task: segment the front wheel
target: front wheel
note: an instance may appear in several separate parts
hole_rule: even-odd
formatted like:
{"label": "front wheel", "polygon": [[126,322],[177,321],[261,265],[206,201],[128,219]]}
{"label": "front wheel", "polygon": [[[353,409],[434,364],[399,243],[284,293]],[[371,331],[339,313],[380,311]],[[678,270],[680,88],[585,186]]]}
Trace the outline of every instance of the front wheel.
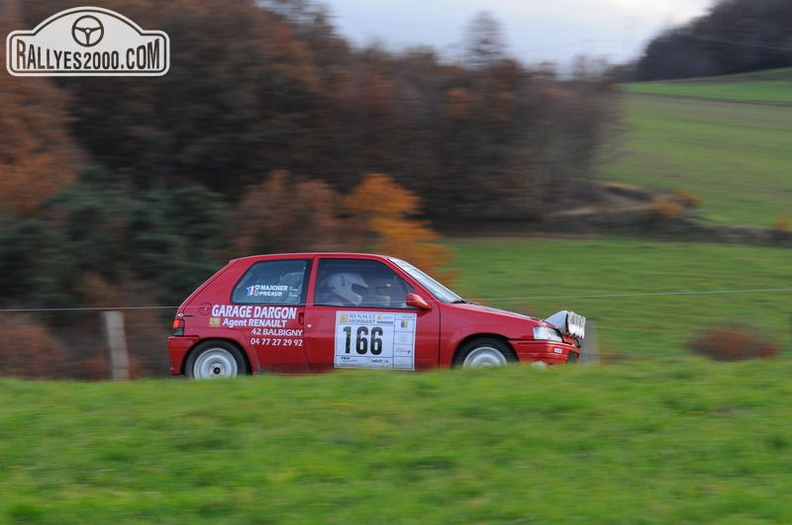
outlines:
{"label": "front wheel", "polygon": [[488,368],[504,366],[510,362],[515,361],[516,359],[512,350],[505,342],[492,338],[481,338],[469,342],[464,345],[457,354],[454,360],[454,367],[471,368]]}
{"label": "front wheel", "polygon": [[190,355],[185,367],[186,375],[190,378],[198,379],[229,378],[248,373],[248,368],[244,357],[239,349],[233,344],[223,341],[207,341],[198,345]]}

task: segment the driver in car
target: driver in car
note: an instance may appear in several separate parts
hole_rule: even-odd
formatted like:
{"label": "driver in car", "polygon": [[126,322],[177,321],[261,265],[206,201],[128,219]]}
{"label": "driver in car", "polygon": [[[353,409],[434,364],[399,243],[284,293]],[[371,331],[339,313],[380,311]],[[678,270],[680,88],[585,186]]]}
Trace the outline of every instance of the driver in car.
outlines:
{"label": "driver in car", "polygon": [[344,306],[359,306],[363,300],[363,296],[368,292],[368,286],[366,282],[360,274],[349,272],[343,272],[332,275],[328,280],[326,287],[327,291],[319,297],[321,304]]}

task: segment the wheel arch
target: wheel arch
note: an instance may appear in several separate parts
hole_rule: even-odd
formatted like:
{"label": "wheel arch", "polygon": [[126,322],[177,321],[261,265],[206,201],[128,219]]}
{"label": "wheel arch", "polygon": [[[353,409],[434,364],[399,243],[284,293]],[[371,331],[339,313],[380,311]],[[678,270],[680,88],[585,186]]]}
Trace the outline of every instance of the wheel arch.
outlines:
{"label": "wheel arch", "polygon": [[180,374],[186,375],[187,369],[186,371],[187,364],[190,360],[191,356],[196,352],[198,346],[215,342],[221,342],[230,344],[236,347],[246,362],[247,370],[247,375],[252,375],[254,372],[254,363],[257,370],[258,366],[258,362],[253,360],[244,347],[237,341],[231,338],[213,337],[199,340],[189,349],[182,360]]}
{"label": "wheel arch", "polygon": [[509,356],[506,356],[507,360],[513,362],[517,362],[518,358],[515,350],[507,338],[502,335],[494,333],[477,333],[468,335],[459,342],[454,350],[451,361],[452,366],[456,363],[459,356],[463,349],[470,343],[479,339],[494,339],[502,342],[511,353]]}

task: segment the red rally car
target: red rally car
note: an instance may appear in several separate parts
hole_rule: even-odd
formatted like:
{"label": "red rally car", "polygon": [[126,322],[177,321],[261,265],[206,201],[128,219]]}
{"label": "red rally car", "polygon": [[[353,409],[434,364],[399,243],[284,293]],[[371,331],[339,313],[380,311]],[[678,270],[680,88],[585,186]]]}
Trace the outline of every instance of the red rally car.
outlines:
{"label": "red rally car", "polygon": [[563,310],[543,320],[487,307],[466,300],[405,261],[381,255],[346,253],[304,253],[253,256],[232,260],[197,289],[179,306],[168,343],[172,374],[198,378],[230,377],[259,372],[319,372],[339,368],[374,368],[406,370],[458,367],[492,367],[514,362],[554,364],[577,362],[584,333],[585,317]]}

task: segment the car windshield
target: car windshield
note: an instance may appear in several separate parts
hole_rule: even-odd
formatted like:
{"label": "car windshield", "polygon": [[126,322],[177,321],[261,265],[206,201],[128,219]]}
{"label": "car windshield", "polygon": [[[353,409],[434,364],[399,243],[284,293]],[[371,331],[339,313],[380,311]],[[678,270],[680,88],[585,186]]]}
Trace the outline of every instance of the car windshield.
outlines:
{"label": "car windshield", "polygon": [[439,300],[446,303],[462,303],[467,302],[461,297],[419,269],[404,261],[390,257],[390,260],[431,293]]}

